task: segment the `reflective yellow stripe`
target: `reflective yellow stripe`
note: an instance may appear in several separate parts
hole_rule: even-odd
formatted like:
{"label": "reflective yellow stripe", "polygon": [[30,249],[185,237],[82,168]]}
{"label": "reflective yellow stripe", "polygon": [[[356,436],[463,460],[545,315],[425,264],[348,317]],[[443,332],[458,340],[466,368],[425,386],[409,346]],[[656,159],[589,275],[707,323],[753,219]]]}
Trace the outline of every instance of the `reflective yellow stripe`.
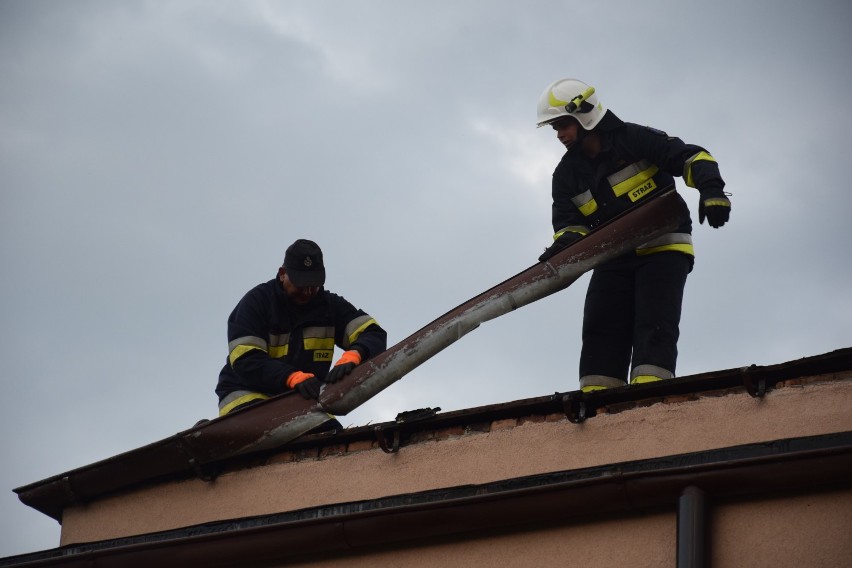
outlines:
{"label": "reflective yellow stripe", "polygon": [[622,387],[626,384],[623,379],[602,375],[586,375],[581,377],[580,378],[579,383],[583,392],[589,392],[592,390],[599,390],[603,388],[613,388]]}
{"label": "reflective yellow stripe", "polygon": [[303,329],[303,345],[306,350],[333,350],[335,345],[334,340],[335,330],[333,326],[314,326]]}
{"label": "reflective yellow stripe", "polygon": [[588,216],[592,214],[597,211],[598,207],[596,200],[592,199],[592,200],[588,202],[579,208],[579,210],[584,216]]}
{"label": "reflective yellow stripe", "polygon": [[284,357],[288,354],[289,350],[289,345],[285,345],[277,346],[270,347],[269,351],[269,355],[274,358],[280,358]]}
{"label": "reflective yellow stripe", "polygon": [[253,350],[259,350],[265,352],[267,351],[260,347],[252,345],[240,345],[231,350],[229,357],[229,362],[232,367],[237,360],[245,354]]}
{"label": "reflective yellow stripe", "polygon": [[270,398],[270,397],[261,393],[250,393],[237,398],[219,409],[219,416],[223,416],[227,414],[236,407],[251,401],[254,400],[265,400]]}
{"label": "reflective yellow stripe", "polygon": [[647,160],[643,160],[634,163],[607,177],[615,195],[619,197],[630,192],[630,199],[634,202],[648,193],[657,187],[651,178],[660,170],[656,165]]}
{"label": "reflective yellow stripe", "polygon": [[655,247],[639,249],[636,250],[636,254],[641,256],[666,251],[677,251],[695,256],[694,248],[692,244],[678,243],[674,244],[668,244]]}
{"label": "reflective yellow stripe", "polygon": [[687,186],[695,188],[692,173],[692,167],[695,162],[700,161],[704,161],[717,162],[707,151],[700,151],[685,162],[684,166],[683,177]]}
{"label": "reflective yellow stripe", "polygon": [[333,357],[333,353],[335,345],[334,334],[334,327],[329,326],[306,327],[303,333],[303,346],[306,351],[313,351],[311,359],[315,362],[331,361]]}
{"label": "reflective yellow stripe", "polygon": [[670,379],[674,377],[674,373],[660,366],[649,364],[642,364],[636,366],[631,373],[631,384],[639,384],[643,383],[654,382],[665,379]]}
{"label": "reflective yellow stripe", "polygon": [[329,338],[304,338],[304,348],[307,350],[333,350],[335,345],[333,337]]}
{"label": "reflective yellow stripe", "polygon": [[631,379],[631,384],[641,384],[655,382],[663,380],[662,378],[656,376],[650,375],[640,375]]}
{"label": "reflective yellow stripe", "polygon": [[710,198],[703,201],[704,206],[718,206],[731,207],[730,199],[725,198]]}
{"label": "reflective yellow stripe", "polygon": [[572,232],[577,233],[582,236],[588,235],[589,229],[582,226],[570,226],[561,229],[552,236],[554,241],[567,232]]}
{"label": "reflective yellow stripe", "polygon": [[358,317],[351,321],[344,332],[346,335],[346,345],[342,346],[346,349],[349,349],[352,345],[364,331],[366,329],[372,325],[380,325],[377,321],[367,315]]}
{"label": "reflective yellow stripe", "polygon": [[563,101],[555,97],[555,95],[551,89],[548,94],[548,101],[551,107],[564,107],[570,101]]}
{"label": "reflective yellow stripe", "polygon": [[692,243],[692,238],[690,234],[686,233],[672,232],[651,240],[637,247],[636,252],[637,255],[643,255],[666,251],[677,251],[694,256],[694,249]]}
{"label": "reflective yellow stripe", "polygon": [[270,334],[269,339],[269,355],[274,358],[281,358],[286,356],[289,351],[289,347],[290,333],[284,333],[282,334]]}
{"label": "reflective yellow stripe", "polygon": [[584,216],[589,216],[599,209],[597,203],[589,189],[581,194],[571,198],[572,203],[575,205]]}

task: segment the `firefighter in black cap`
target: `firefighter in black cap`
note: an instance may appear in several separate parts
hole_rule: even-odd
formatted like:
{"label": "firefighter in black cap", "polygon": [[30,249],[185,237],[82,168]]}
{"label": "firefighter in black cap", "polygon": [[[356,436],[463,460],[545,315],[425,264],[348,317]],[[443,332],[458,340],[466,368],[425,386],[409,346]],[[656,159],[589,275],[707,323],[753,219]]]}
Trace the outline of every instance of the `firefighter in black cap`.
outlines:
{"label": "firefighter in black cap", "polygon": [[[372,317],[340,296],[324,289],[326,275],[321,248],[314,241],[299,239],[288,248],[276,278],[255,287],[244,296],[229,316],[227,329],[229,354],[219,377],[216,393],[219,398],[219,415],[223,416],[238,409],[289,391],[296,391],[306,399],[317,399],[322,385],[340,380],[362,362],[384,351],[387,345],[387,334]],[[332,365],[335,345],[343,350],[342,356]]]}

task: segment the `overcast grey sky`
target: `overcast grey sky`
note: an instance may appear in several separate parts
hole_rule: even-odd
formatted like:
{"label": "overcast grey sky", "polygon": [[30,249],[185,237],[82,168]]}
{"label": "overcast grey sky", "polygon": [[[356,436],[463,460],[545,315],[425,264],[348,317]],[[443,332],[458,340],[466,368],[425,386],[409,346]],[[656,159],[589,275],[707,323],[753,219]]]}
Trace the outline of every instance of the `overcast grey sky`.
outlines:
{"label": "overcast grey sky", "polygon": [[[717,231],[695,223],[697,262],[687,284],[681,334],[679,376],[755,364],[774,364],[851,346],[849,156],[852,4],[844,0],[603,1],[594,4],[550,1],[249,1],[0,0],[0,293],[3,375],[0,493],[0,557],[58,547],[60,525],[19,502],[12,489],[163,439],[217,413],[214,385],[226,355],[226,317],[245,291],[273,277],[288,243],[303,236],[321,243],[328,268],[327,286],[379,319],[393,344],[460,303],[535,263],[550,238],[550,175],[563,150],[550,129],[535,129],[537,98],[549,82],[575,76],[595,86],[601,100],[624,120],[653,126],[709,149],[718,160],[734,205],[730,224]],[[586,276],[567,290],[482,326],[340,421],[353,426],[392,419],[400,411],[430,406],[449,411],[578,389],[577,370]],[[698,194],[679,184],[695,216]]]}

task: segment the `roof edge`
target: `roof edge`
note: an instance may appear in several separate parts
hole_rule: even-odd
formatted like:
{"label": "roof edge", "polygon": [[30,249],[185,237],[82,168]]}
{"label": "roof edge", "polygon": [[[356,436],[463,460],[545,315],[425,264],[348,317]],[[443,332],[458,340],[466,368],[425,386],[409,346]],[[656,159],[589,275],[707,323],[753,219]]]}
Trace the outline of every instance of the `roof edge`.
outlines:
{"label": "roof edge", "polygon": [[674,506],[686,487],[699,487],[717,502],[759,498],[817,488],[821,491],[852,487],[852,431],[728,447],[719,449],[523,477],[480,485],[456,487],[364,501],[322,506],[297,511],[204,524],[169,531],[76,545],[1,559],[0,567],[63,567],[92,566],[130,568],[155,565],[164,567],[244,562],[255,557],[270,560],[292,559],[299,550],[324,550],[331,554],[401,542],[479,531],[521,528],[539,523],[565,523],[620,513],[641,513]]}
{"label": "roof edge", "polygon": [[[588,393],[573,391],[542,397],[439,414],[416,422],[401,424],[395,421],[347,430],[332,436],[325,434],[310,436],[253,454],[233,456],[236,462],[290,449],[314,445],[335,444],[350,440],[376,436],[377,432],[390,432],[404,428],[408,432],[459,424],[539,413],[546,414],[564,412],[571,421],[578,422],[593,417],[599,408],[626,402],[634,402],[681,394],[693,394],[729,388],[744,388],[753,396],[762,396],[780,382],[791,379],[852,370],[852,348],[845,348],[823,354],[769,366],[751,366],[677,378],[665,381]],[[62,511],[68,506],[85,503],[99,497],[158,480],[195,476],[206,480],[230,460],[203,462],[191,450],[186,440],[193,439],[193,444],[198,445],[198,433],[208,425],[201,425],[152,444],[37,482],[14,489],[23,503],[61,522]],[[227,432],[239,430],[242,420],[253,421],[252,412],[264,411],[263,404],[223,418],[230,420],[220,436],[209,437],[208,444],[228,444]]]}

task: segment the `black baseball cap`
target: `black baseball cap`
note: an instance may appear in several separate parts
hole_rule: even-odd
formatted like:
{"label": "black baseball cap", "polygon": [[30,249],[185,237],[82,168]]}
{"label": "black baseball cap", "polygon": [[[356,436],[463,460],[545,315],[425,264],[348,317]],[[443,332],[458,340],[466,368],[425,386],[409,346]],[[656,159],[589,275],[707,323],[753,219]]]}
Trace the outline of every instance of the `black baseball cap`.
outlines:
{"label": "black baseball cap", "polygon": [[286,251],[283,265],[290,280],[297,287],[308,287],[323,286],[326,276],[321,248],[314,242],[306,239],[298,239]]}

